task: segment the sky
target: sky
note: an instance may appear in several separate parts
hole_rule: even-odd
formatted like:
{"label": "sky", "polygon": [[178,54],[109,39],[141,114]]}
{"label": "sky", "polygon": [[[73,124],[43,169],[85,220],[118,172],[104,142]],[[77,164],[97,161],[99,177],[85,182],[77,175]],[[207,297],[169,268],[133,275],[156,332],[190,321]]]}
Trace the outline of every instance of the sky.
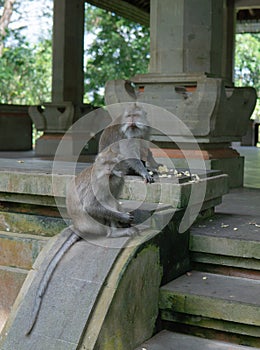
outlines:
{"label": "sky", "polygon": [[[20,14],[19,15],[14,11],[12,16],[10,28],[13,29],[24,27],[22,31],[23,35],[25,35],[29,42],[35,43],[41,38],[49,38],[52,27],[52,13],[53,1],[51,0],[39,1],[41,0],[16,0],[16,5],[18,8]],[[44,15],[47,14],[48,16]]]}
{"label": "sky", "polygon": [[[52,29],[53,21],[52,17],[53,13],[53,0],[16,0],[16,5],[19,11],[19,15],[14,11],[12,16],[10,28],[15,29],[23,27],[22,33],[27,39],[31,44],[36,44],[40,39],[45,38],[51,38]],[[87,48],[92,42],[95,36],[90,33],[85,33],[85,48]],[[0,16],[1,14],[1,8],[0,10]]]}

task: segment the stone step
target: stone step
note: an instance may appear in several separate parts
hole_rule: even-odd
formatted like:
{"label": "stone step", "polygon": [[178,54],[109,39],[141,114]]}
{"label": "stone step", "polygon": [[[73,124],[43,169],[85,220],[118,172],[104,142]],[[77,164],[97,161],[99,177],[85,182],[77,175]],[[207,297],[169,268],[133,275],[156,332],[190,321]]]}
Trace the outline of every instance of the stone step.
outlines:
{"label": "stone step", "polygon": [[48,240],[48,238],[42,237],[38,237],[33,235],[27,234],[16,234],[18,233],[0,231],[0,266],[15,267],[29,270],[32,266],[36,258],[43,247]]}
{"label": "stone step", "polygon": [[33,264],[39,253],[48,240],[48,238],[34,235],[0,231],[0,332],[3,327],[10,312],[12,306],[21,288],[29,270],[31,269]]}
{"label": "stone step", "polygon": [[[10,210],[0,211],[0,231],[31,234],[46,237],[50,237],[55,235],[61,231],[66,225],[63,219],[59,217],[48,216],[45,209],[42,213],[31,213],[33,207],[27,208],[30,206],[26,205],[17,206],[14,210],[13,206],[8,209]],[[9,203],[4,206],[9,206]]]}
{"label": "stone step", "polygon": [[163,330],[152,338],[141,345],[134,350],[173,350],[177,349],[184,350],[249,350],[253,350],[253,347],[242,346],[220,341],[211,340],[189,335],[182,334]]}
{"label": "stone step", "polygon": [[182,276],[160,288],[160,306],[162,319],[166,321],[211,329],[247,336],[260,338],[260,281],[251,279],[234,277],[195,271]]}
{"label": "stone step", "polygon": [[194,225],[191,230],[190,249],[193,262],[198,263],[227,266],[243,269],[260,270],[260,219],[254,216],[217,214],[214,217]]}
{"label": "stone step", "polygon": [[28,271],[23,269],[15,268],[4,266],[0,266],[0,332],[4,325],[9,314],[12,306],[18,294],[25,279],[27,275]]}

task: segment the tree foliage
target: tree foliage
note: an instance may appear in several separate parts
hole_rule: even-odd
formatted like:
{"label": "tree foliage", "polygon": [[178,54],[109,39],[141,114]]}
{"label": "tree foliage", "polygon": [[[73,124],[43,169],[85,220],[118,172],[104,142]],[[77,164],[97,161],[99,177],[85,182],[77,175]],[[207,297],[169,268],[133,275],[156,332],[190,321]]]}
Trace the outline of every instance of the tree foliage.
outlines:
{"label": "tree foliage", "polygon": [[0,15],[0,79],[1,83],[0,88],[0,103],[17,104],[35,104],[44,101],[50,101],[51,93],[51,40],[42,39],[35,45],[31,45],[22,33],[23,27],[16,25],[16,29],[9,29],[12,23],[11,18],[15,12],[18,23],[22,18],[23,9],[18,6],[23,3],[13,0],[0,0]]}
{"label": "tree foliage", "polygon": [[0,79],[1,83],[0,92],[0,103],[17,104],[38,104],[38,103],[50,101],[51,95],[51,40],[43,40],[36,45],[31,47],[27,41],[17,33],[13,34],[16,39],[18,44],[13,44],[4,48],[2,56],[0,59]]}
{"label": "tree foliage", "polygon": [[148,68],[149,58],[149,29],[138,24],[101,9],[90,6],[86,7],[86,30],[87,38],[92,35],[94,39],[92,43],[86,48],[86,55],[87,59],[85,73],[85,91],[87,99],[96,105],[102,105],[104,102],[103,95],[103,91],[106,81],[113,79],[128,79],[136,74],[146,73]]}
{"label": "tree foliage", "polygon": [[248,85],[249,86],[254,86],[259,92],[260,90],[260,38],[260,34],[252,34],[247,33],[243,34],[236,34],[236,44],[235,67],[235,77],[237,85],[242,86]]}
{"label": "tree foliage", "polygon": [[257,91],[258,95],[258,99],[257,104],[253,117],[259,119],[260,119],[260,104],[259,100],[260,94],[260,40],[260,34],[252,34],[247,33],[243,34],[236,34],[236,43],[235,66],[235,82],[237,86],[253,86]]}

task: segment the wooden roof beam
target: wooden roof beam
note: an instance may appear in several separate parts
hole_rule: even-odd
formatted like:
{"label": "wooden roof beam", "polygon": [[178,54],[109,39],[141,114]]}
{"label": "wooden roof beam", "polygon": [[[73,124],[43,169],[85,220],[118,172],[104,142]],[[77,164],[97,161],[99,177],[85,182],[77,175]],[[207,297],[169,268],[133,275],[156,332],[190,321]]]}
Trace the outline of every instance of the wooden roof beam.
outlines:
{"label": "wooden roof beam", "polygon": [[129,3],[121,0],[87,0],[86,2],[90,4],[106,10],[111,11],[117,14],[118,15],[128,19],[146,26],[149,26],[150,20],[150,14]]}
{"label": "wooden roof beam", "polygon": [[235,8],[239,10],[240,9],[249,9],[256,8],[254,9],[260,8],[260,0],[235,0]]}

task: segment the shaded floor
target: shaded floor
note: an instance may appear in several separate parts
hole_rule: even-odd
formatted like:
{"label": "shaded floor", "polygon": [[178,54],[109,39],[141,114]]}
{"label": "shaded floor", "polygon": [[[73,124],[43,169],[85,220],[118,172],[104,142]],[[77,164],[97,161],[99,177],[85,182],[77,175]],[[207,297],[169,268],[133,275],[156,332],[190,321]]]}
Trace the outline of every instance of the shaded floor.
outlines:
{"label": "shaded floor", "polygon": [[260,189],[250,188],[239,188],[237,189],[233,189],[227,194],[223,196],[223,200],[222,204],[216,207],[216,213],[231,214],[245,216],[249,215],[250,216],[258,217],[260,222]]}

